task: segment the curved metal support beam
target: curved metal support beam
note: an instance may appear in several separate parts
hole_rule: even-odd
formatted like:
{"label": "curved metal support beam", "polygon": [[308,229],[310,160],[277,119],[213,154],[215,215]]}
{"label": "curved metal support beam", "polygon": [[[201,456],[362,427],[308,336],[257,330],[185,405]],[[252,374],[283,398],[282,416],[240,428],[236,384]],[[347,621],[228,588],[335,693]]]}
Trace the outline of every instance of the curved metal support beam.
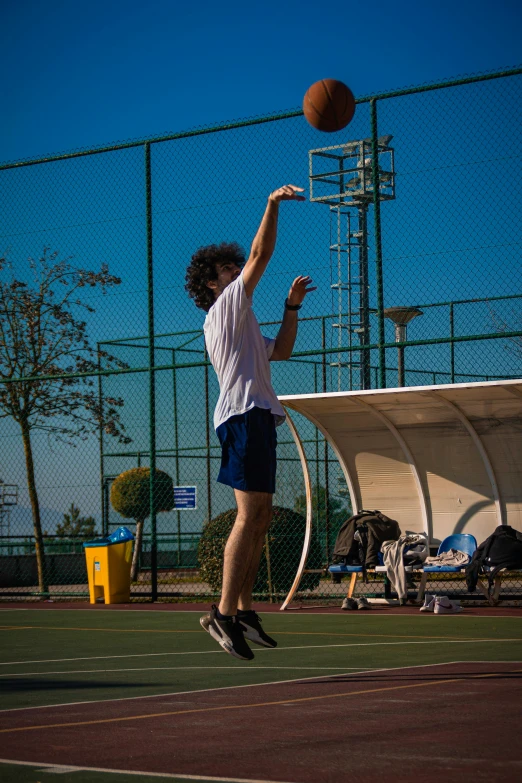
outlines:
{"label": "curved metal support beam", "polygon": [[399,431],[386,415],[361,399],[357,397],[351,398],[379,419],[386,426],[398,443],[409,465],[416,485],[420,506],[424,529],[429,541],[431,541],[433,532],[430,508],[424,487],[422,483],[415,459],[408,445]]}
{"label": "curved metal support beam", "polygon": [[305,483],[306,501],[306,522],[304,543],[300,561],[294,581],[286,598],[279,611],[284,611],[287,606],[291,601],[298,588],[301,581],[309,551],[312,532],[312,490],[309,470],[306,456],[301,439],[285,405],[287,419],[286,420],[297,447],[301,463]]}
{"label": "curved metal support beam", "polygon": [[[308,412],[302,411],[297,411],[317,427],[334,452],[338,460],[347,484],[350,497],[351,506],[353,510],[353,514],[356,514],[361,507],[361,501],[350,473],[344,461],[344,459],[336,444],[331,437],[329,433],[319,421]],[[287,405],[282,401],[283,406],[288,410]]]}
{"label": "curved metal support beam", "polygon": [[442,403],[453,412],[466,429],[478,451],[491,484],[493,498],[495,506],[498,525],[502,525],[507,524],[503,510],[498,486],[493,468],[491,462],[484,446],[477,432],[470,421],[458,406],[445,398],[437,392],[427,392],[426,394],[431,397]]}

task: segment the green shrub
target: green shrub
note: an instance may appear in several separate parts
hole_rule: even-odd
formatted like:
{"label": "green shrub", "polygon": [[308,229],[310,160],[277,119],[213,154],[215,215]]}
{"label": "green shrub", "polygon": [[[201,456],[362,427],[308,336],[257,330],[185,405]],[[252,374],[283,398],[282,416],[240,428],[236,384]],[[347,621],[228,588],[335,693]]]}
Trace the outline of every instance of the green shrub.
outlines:
{"label": "green shrub", "polygon": [[[149,516],[150,510],[150,490],[149,485],[150,467],[140,467],[125,471],[116,478],[111,486],[110,499],[112,507],[123,517],[138,520],[142,520]],[[155,500],[157,512],[170,511],[174,506],[174,494],[172,478],[166,472],[155,470]]]}
{"label": "green shrub", "polygon": [[[268,544],[272,593],[286,595],[294,580],[301,556],[306,524],[305,517],[289,508],[275,506],[273,510],[273,520],[268,533]],[[210,520],[205,526],[198,546],[198,558],[201,578],[216,592],[221,591],[224,548],[237,514],[237,509],[231,509]],[[265,546],[261,559],[260,566],[254,588],[254,593],[266,594],[270,592],[268,570]],[[315,533],[313,533],[306,568],[321,568],[321,550]],[[299,590],[312,590],[318,586],[321,574],[304,574]]]}

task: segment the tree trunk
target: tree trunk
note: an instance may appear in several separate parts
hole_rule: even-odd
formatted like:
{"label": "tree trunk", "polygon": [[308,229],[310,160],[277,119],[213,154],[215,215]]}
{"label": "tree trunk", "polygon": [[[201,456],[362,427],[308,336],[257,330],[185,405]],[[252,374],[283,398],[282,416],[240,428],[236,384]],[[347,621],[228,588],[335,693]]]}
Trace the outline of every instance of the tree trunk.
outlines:
{"label": "tree trunk", "polygon": [[136,520],[136,529],[132,562],[131,567],[131,581],[136,581],[138,574],[138,569],[139,559],[141,552],[142,539],[144,520]]}
{"label": "tree trunk", "polygon": [[48,588],[46,576],[45,557],[44,544],[41,525],[39,502],[36,489],[34,467],[30,434],[30,429],[26,422],[21,424],[26,467],[27,481],[32,513],[36,555],[38,578],[38,585],[41,593],[47,593]]}

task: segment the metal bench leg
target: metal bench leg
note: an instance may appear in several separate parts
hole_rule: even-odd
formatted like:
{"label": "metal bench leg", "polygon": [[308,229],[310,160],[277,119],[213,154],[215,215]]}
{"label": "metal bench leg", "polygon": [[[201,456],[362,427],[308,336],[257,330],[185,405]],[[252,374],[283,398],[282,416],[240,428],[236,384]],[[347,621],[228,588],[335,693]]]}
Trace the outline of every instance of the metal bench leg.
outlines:
{"label": "metal bench leg", "polygon": [[480,579],[477,582],[477,586],[482,593],[486,598],[488,602],[491,606],[495,605],[494,597],[490,595],[487,588]]}
{"label": "metal bench leg", "polygon": [[502,585],[502,577],[499,572],[495,577],[493,596],[493,601],[496,606],[498,603]]}
{"label": "metal bench leg", "polygon": [[417,594],[416,598],[416,602],[423,603],[424,598],[427,581],[428,574],[425,572],[423,572],[421,577]]}

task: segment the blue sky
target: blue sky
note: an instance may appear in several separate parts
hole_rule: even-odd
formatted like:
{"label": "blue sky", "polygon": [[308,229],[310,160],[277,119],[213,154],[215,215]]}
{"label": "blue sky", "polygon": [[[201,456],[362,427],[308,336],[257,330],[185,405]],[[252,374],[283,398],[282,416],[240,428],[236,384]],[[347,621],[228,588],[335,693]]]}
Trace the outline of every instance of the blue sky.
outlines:
{"label": "blue sky", "polygon": [[[450,0],[358,3],[347,1],[322,4],[306,0],[197,2],[93,0],[88,4],[62,0],[3,0],[0,12],[3,76],[1,86],[0,161],[9,161],[182,130],[299,107],[308,85],[323,77],[343,79],[357,96],[522,64],[522,5],[519,0]],[[510,104],[510,85],[490,82],[484,85],[385,102],[379,109],[380,128],[393,134],[399,183],[397,200],[382,208],[385,263],[385,306],[491,295],[520,290],[520,280],[505,272],[518,264],[517,162],[516,111]],[[309,149],[369,136],[368,107],[365,103],[340,141],[310,129],[302,118],[224,134],[156,145],[153,152],[156,306],[157,332],[201,327],[203,318],[183,292],[184,268],[197,245],[236,237],[247,248],[259,221],[268,191],[288,180],[307,186]],[[0,220],[0,232],[16,264],[40,252],[45,243],[89,267],[106,260],[123,281],[120,291],[97,304],[90,335],[95,340],[146,333],[146,303],[142,149],[5,172],[3,181],[10,195]],[[310,271],[320,285],[306,312],[315,316],[331,310],[328,209],[310,204],[285,206],[277,252],[256,297],[259,320],[279,318],[289,279]],[[37,441],[39,489],[43,506],[62,514],[74,500],[84,513],[98,513],[98,448],[95,440],[75,450],[54,449],[42,438]],[[447,334],[447,312],[429,311],[411,327],[411,339]],[[460,309],[456,317],[457,334],[491,330],[491,313]],[[417,368],[448,367],[447,348],[409,352],[408,361]],[[480,347],[457,351],[458,372],[482,372]],[[24,485],[23,456],[14,450],[0,477]],[[513,359],[489,348],[488,361],[496,373],[512,372]],[[499,199],[482,182],[509,183],[511,199]],[[278,393],[290,393],[288,379],[278,367],[273,374]],[[319,343],[303,324],[300,330],[301,351]],[[146,439],[146,422],[131,422],[136,445]],[[161,386],[158,416],[171,417],[167,393]],[[19,432],[8,422],[1,436],[19,444]],[[186,399],[201,386],[201,376],[191,376]],[[304,364],[299,381],[307,391],[311,382]],[[181,482],[206,481],[184,475]],[[181,414],[188,419],[193,415],[189,405]]]}
{"label": "blue sky", "polygon": [[306,0],[224,0],[219,3],[202,0],[194,4],[165,0],[91,0],[88,4],[66,0],[3,0],[0,10],[3,75],[0,91],[3,120],[0,126],[0,160],[7,161],[142,136],[186,129],[194,126],[298,107],[308,86],[319,78],[332,77],[348,82],[356,96],[522,62],[522,5],[519,0],[437,0],[431,3],[403,0],[393,3],[377,0],[364,6],[352,0],[323,4]]}

